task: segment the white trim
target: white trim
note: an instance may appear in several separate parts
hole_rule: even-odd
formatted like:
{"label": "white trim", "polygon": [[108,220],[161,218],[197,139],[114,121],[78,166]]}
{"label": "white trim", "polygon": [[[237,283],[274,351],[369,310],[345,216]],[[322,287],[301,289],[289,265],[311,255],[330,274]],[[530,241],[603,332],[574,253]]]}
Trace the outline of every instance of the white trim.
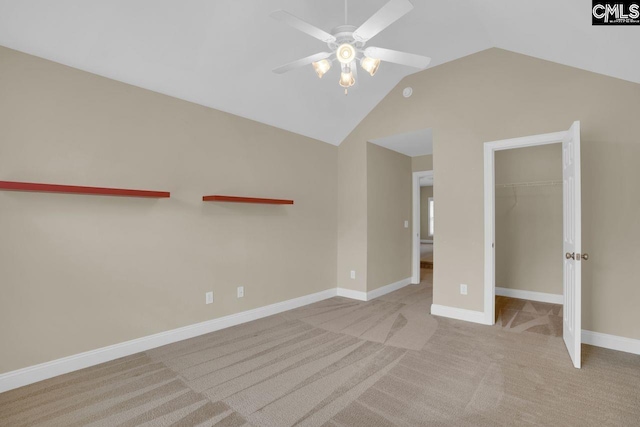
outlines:
{"label": "white trim", "polygon": [[337,296],[337,292],[334,288],[316,293],[254,309],[195,324],[163,332],[70,356],[6,373],[0,375],[0,393],[60,375],[162,346],[259,319],[327,299]]}
{"label": "white trim", "polygon": [[358,291],[345,288],[337,288],[337,296],[363,301],[367,301],[367,293],[363,291]]}
{"label": "white trim", "polygon": [[464,309],[454,307],[431,304],[431,314],[435,316],[439,316],[476,323],[488,325],[492,325],[494,322],[487,323],[484,312]]}
{"label": "white trim", "polygon": [[567,130],[559,132],[488,142],[484,142],[484,262],[484,324],[495,324],[495,250],[494,246],[495,238],[495,151],[556,143],[561,143],[567,134]]}
{"label": "white trim", "polygon": [[434,199],[433,196],[432,197],[428,197],[428,205],[427,203],[428,209],[428,231],[427,235],[433,237],[434,235],[434,230],[432,230],[432,225],[433,227],[432,221],[432,217],[433,213],[432,204]]}
{"label": "white trim", "polygon": [[557,304],[562,304],[564,303],[562,294],[555,294],[530,291],[506,288],[500,287],[495,287],[495,295],[534,301]]}
{"label": "white trim", "polygon": [[[582,343],[590,345],[633,354],[640,355],[640,339],[635,339],[595,332],[586,330],[582,330],[581,335],[582,339]],[[475,311],[440,305],[432,304],[431,309],[431,314],[433,315],[482,324],[487,324],[485,320],[485,316],[483,312]],[[545,294],[549,296],[554,294]]]}
{"label": "white trim", "polygon": [[582,335],[582,343],[605,348],[640,355],[640,339],[634,339],[596,332],[586,330],[582,330],[581,337]]}
{"label": "white trim", "polygon": [[433,170],[428,171],[421,171],[413,172],[412,179],[412,262],[412,269],[411,284],[420,284],[420,182],[420,178],[425,177],[433,177]]}
{"label": "white trim", "polygon": [[374,299],[392,292],[411,284],[413,278],[409,277],[388,285],[372,290],[367,293],[367,301]]}
{"label": "white trim", "polygon": [[484,232],[485,236],[484,243],[485,248],[484,253],[484,307],[485,323],[493,325],[495,321],[495,253],[494,249],[495,235],[495,201],[494,150],[489,143],[485,143],[484,148]]}
{"label": "white trim", "polygon": [[568,131],[561,131],[558,132],[521,137],[490,142],[486,142],[485,145],[491,147],[495,151],[497,151],[515,148],[522,148],[541,145],[546,145],[548,144],[562,142]]}
{"label": "white trim", "polygon": [[433,243],[433,240],[420,240],[420,243]]}
{"label": "white trim", "polygon": [[373,290],[368,292],[354,290],[343,288],[337,288],[337,296],[349,298],[362,301],[369,301],[392,292],[411,284],[412,280],[411,277],[409,277],[385,286]]}
{"label": "white trim", "polygon": [[[410,277],[367,293],[340,288],[327,290],[263,307],[136,339],[17,370],[0,375],[0,393],[60,375],[148,350],[262,318],[331,298],[337,295],[363,300],[376,298],[408,285]],[[583,330],[582,341],[586,344],[640,355],[640,340]],[[475,323],[486,324],[484,313],[475,311],[432,304],[431,314]]]}

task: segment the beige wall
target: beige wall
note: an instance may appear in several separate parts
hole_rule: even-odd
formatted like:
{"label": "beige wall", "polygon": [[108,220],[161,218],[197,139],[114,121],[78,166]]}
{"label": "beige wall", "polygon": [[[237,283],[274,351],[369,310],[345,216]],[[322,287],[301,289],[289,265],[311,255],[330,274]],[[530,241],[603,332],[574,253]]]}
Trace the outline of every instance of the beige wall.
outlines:
{"label": "beige wall", "polygon": [[[0,180],[24,181],[172,191],[171,199],[156,200],[53,194],[0,192],[0,340],[1,344],[0,373],[328,289],[336,286],[337,180],[337,147],[258,123],[89,74],[0,47]],[[200,198],[207,193],[295,199],[294,206],[203,203]],[[205,292],[214,290],[215,304],[205,305]],[[236,286],[245,285],[245,298],[236,299]]]}
{"label": "beige wall", "polygon": [[[369,284],[369,276],[372,272],[368,265],[368,259],[381,257],[382,255],[368,255],[368,251],[376,245],[368,245],[369,234],[376,227],[368,227],[369,213],[377,214],[371,209],[379,202],[368,203],[368,169],[368,145],[374,145],[366,143],[369,133],[359,125],[339,146],[338,209],[338,287],[365,292],[410,277],[405,272],[407,260],[403,259],[394,265],[382,267],[389,271],[394,271],[393,280],[383,283],[389,278],[372,277]],[[432,170],[433,155],[425,155],[409,158],[409,176],[412,172]],[[356,279],[350,279],[350,270],[356,270]],[[391,130],[385,136],[404,132]],[[411,194],[412,183],[409,177],[408,190]],[[400,212],[403,216],[404,204],[401,204]],[[380,174],[373,182],[385,177]],[[411,210],[407,219],[412,223]],[[406,196],[403,189],[401,198]],[[382,153],[377,149],[374,153]]]}
{"label": "beige wall", "polygon": [[[563,291],[562,228],[563,224],[562,207],[562,185],[507,188],[496,188],[495,201],[496,265],[496,286],[514,289],[548,293],[561,295]],[[562,182],[562,147],[560,143],[548,145],[497,151],[495,155],[495,179],[497,185],[514,183],[554,181]]]}
{"label": "beige wall", "polygon": [[[640,170],[637,166],[640,155],[640,143],[635,125],[640,109],[640,85],[497,49],[491,49],[408,76],[366,117],[347,139],[351,151],[368,140],[429,127],[434,129],[434,174],[438,184],[434,189],[438,207],[438,231],[435,241],[438,251],[438,267],[434,273],[434,303],[478,311],[483,310],[484,267],[483,222],[483,143],[500,139],[565,130],[577,119],[582,122],[583,220],[583,250],[592,256],[583,266],[583,329],[640,339],[640,312],[637,308],[640,297],[640,287],[636,286],[635,260],[640,258],[640,221],[636,220],[640,205]],[[405,99],[401,93],[405,86],[413,86],[413,96]],[[459,283],[468,283],[468,296],[459,295]],[[349,208],[363,213],[360,201],[354,201]]]}
{"label": "beige wall", "polygon": [[412,170],[413,172],[422,171],[429,171],[433,169],[433,155],[425,155],[421,156],[411,157]]}
{"label": "beige wall", "polygon": [[367,254],[367,292],[411,277],[411,228],[404,228],[405,220],[411,225],[412,203],[412,181],[411,158],[407,156],[371,143],[367,143],[367,209],[368,213]]}
{"label": "beige wall", "polygon": [[[367,290],[367,156],[366,144],[358,144],[354,138],[353,142],[344,142],[339,146],[338,167],[338,223],[337,246],[338,257],[337,264],[337,287],[366,292]],[[355,279],[350,278],[350,271],[355,271],[356,275]]]}
{"label": "beige wall", "polygon": [[[420,230],[421,240],[431,240],[434,238],[428,234],[429,228],[429,198],[433,197],[433,186],[425,186],[420,188]],[[435,217],[434,222],[435,224]]]}

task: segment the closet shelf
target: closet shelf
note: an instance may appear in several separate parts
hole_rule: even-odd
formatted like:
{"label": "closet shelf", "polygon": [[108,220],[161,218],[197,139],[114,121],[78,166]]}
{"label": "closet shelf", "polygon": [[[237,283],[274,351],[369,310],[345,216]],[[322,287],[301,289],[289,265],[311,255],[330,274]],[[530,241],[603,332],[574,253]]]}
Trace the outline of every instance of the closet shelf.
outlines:
{"label": "closet shelf", "polygon": [[244,203],[264,204],[283,205],[293,205],[295,201],[291,200],[277,199],[259,198],[243,197],[235,196],[213,195],[208,196],[203,196],[203,201],[208,202],[221,202]]}
{"label": "closet shelf", "polygon": [[500,184],[496,185],[496,188],[507,188],[526,187],[547,186],[551,186],[562,185],[564,181],[538,181],[534,182],[524,182],[514,183]]}
{"label": "closet shelf", "polygon": [[77,194],[90,195],[118,196],[125,197],[154,198],[169,198],[171,192],[110,188],[79,186],[63,185],[35,183],[0,181],[0,190],[9,191],[31,192],[52,193]]}

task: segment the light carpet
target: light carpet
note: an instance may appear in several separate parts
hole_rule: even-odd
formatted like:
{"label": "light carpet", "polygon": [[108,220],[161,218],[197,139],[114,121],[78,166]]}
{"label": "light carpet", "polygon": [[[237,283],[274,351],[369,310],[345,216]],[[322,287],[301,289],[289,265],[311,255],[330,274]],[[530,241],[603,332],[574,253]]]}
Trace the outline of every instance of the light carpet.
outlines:
{"label": "light carpet", "polygon": [[366,303],[338,297],[250,323],[187,340],[0,394],[0,426],[211,426],[395,426],[504,426],[527,425],[598,426],[603,425],[640,426],[640,356],[583,345],[583,370],[573,368],[557,327],[558,307],[500,298],[497,305],[498,321],[493,328],[429,315],[432,298],[431,273],[423,271],[424,281],[419,285],[413,285]]}

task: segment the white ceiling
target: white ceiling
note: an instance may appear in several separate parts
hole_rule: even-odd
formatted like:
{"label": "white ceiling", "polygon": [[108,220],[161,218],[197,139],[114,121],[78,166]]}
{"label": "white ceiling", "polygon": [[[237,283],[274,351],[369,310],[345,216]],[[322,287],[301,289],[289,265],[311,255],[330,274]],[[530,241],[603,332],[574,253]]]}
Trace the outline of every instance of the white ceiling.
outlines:
{"label": "white ceiling", "polygon": [[400,134],[393,135],[368,141],[375,144],[411,157],[413,157],[432,154],[433,150],[432,135],[432,129],[424,129],[416,131]]}
{"label": "white ceiling", "polygon": [[[333,144],[339,144],[350,132],[401,79],[416,70],[384,62],[374,78],[359,72],[359,87],[345,96],[337,83],[338,76],[334,69],[320,81],[309,66],[280,76],[270,70],[284,63],[324,50],[327,45],[269,18],[269,12],[282,8],[326,30],[343,23],[343,0],[101,0],[0,0],[0,44],[18,50],[134,85],[249,118]],[[640,57],[637,53],[640,37],[637,27],[592,27],[590,22],[591,4],[583,0],[448,0],[412,0],[415,9],[368,44],[430,56],[434,66],[495,46],[640,83]],[[357,26],[384,4],[386,0],[350,0],[349,5],[349,22]]]}
{"label": "white ceiling", "polygon": [[420,187],[433,186],[434,184],[434,176],[433,171],[425,171],[421,172],[414,172],[414,175],[419,174],[418,182]]}
{"label": "white ceiling", "polygon": [[434,182],[433,180],[433,176],[431,175],[432,176],[427,176],[419,178],[419,185],[420,187],[433,186]]}

